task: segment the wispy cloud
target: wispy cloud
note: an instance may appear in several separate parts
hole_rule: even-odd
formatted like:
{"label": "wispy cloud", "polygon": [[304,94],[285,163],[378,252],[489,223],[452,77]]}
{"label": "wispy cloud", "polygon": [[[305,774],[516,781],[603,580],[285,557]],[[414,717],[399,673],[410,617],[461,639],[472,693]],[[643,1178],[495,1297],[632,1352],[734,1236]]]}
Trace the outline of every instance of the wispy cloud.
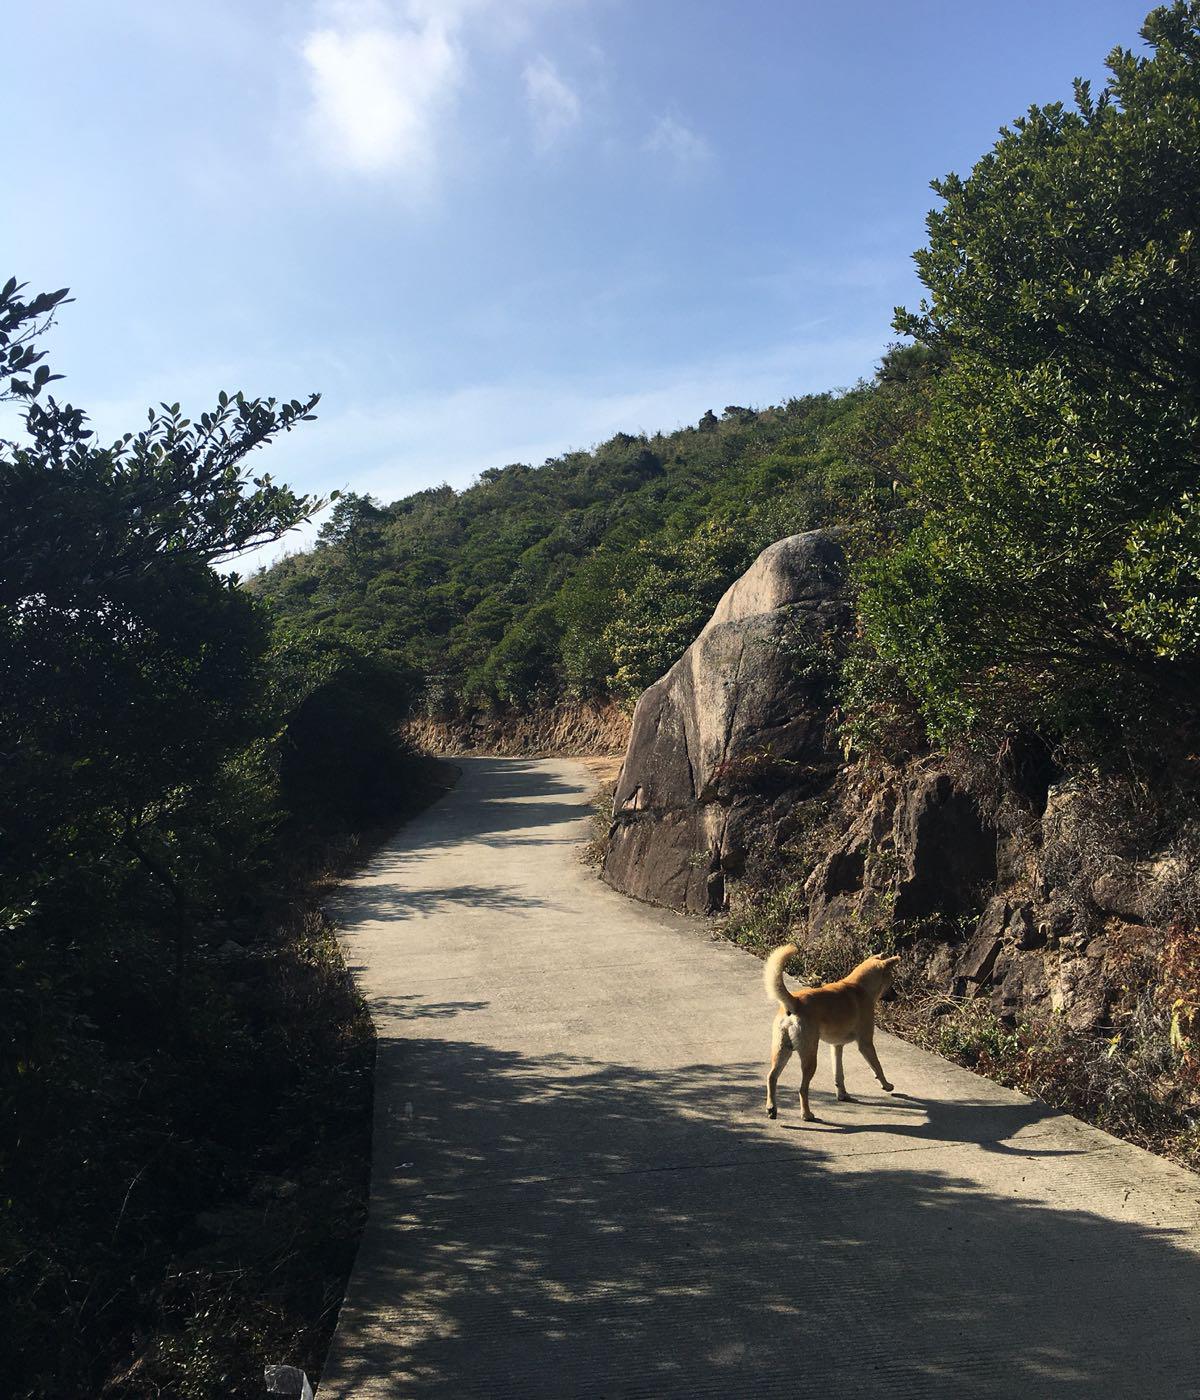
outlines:
{"label": "wispy cloud", "polygon": [[579,124],[582,109],[578,94],[562,79],[551,60],[541,55],[524,67],[524,80],[526,95],[534,125],[535,139],[539,149],[546,152],[558,145],[573,128]]}
{"label": "wispy cloud", "polygon": [[332,22],[307,34],[301,46],[311,95],[310,126],[319,153],[333,167],[364,175],[397,174],[426,185],[434,169],[441,115],[450,108],[465,78],[465,60],[457,34],[461,10],[450,4],[441,15],[425,4],[396,7],[373,4],[338,5],[330,14]]}
{"label": "wispy cloud", "polygon": [[703,137],[669,114],[660,117],[643,144],[643,149],[670,162],[678,174],[692,174],[697,172],[711,161],[713,154],[711,146]]}

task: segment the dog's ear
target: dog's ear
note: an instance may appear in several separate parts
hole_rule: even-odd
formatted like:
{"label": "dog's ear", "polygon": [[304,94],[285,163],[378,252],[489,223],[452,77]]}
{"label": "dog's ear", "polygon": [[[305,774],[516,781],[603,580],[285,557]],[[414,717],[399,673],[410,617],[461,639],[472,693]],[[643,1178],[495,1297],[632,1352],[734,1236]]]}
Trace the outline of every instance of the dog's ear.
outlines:
{"label": "dog's ear", "polygon": [[891,966],[898,964],[901,960],[901,955],[897,954],[884,959],[886,965]]}

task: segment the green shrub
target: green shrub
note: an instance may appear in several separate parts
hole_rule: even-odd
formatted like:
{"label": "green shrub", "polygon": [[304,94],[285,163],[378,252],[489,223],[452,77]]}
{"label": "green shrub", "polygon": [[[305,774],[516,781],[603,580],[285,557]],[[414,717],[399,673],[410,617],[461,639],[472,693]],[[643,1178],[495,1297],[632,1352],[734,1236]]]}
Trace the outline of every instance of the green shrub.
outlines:
{"label": "green shrub", "polygon": [[1014,122],[965,180],[952,175],[934,185],[944,204],[928,216],[929,242],[916,259],[932,299],[917,315],[900,314],[896,324],[947,361],[929,397],[930,413],[908,433],[901,456],[920,523],[890,554],[861,563],[862,619],[880,661],[904,678],[937,742],[967,730],[1032,724],[1113,743],[1121,730],[1191,704],[1200,670],[1193,604],[1197,551],[1193,498],[1200,480],[1194,429],[1200,402],[1191,338],[1200,305],[1200,266],[1193,252],[1193,192],[1200,175],[1200,5],[1180,2],[1151,13],[1142,32],[1155,51],[1145,59],[1117,49],[1109,57],[1110,78],[1098,100],[1079,82],[1074,111],[1051,103]]}

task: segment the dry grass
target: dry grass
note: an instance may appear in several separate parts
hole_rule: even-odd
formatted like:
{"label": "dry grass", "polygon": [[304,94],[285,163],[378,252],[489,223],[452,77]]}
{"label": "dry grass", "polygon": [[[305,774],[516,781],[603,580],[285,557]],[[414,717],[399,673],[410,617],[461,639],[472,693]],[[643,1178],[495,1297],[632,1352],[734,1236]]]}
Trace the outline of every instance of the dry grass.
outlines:
{"label": "dry grass", "polygon": [[1200,1171],[1200,1105],[1182,1086],[1165,1019],[1154,1012],[1132,1016],[1104,1033],[1074,1029],[1060,1016],[1022,1021],[1013,1027],[1000,1018],[986,1000],[954,998],[925,990],[881,1008],[881,1025],[896,1035],[1144,1148]]}
{"label": "dry grass", "polygon": [[531,757],[613,755],[623,754],[629,739],[631,716],[628,710],[619,704],[565,704],[526,714],[479,715],[457,720],[420,717],[409,721],[404,727],[405,738],[420,751],[438,754],[527,756]]}
{"label": "dry grass", "polygon": [[584,765],[590,770],[598,785],[598,791],[607,794],[611,806],[611,799],[623,762],[623,752],[619,754],[587,754],[579,756]]}
{"label": "dry grass", "polygon": [[591,809],[591,833],[589,839],[580,852],[580,859],[586,865],[598,867],[603,863],[607,849],[612,818],[615,787],[622,760],[616,756],[584,756],[583,761],[599,784],[589,798]]}

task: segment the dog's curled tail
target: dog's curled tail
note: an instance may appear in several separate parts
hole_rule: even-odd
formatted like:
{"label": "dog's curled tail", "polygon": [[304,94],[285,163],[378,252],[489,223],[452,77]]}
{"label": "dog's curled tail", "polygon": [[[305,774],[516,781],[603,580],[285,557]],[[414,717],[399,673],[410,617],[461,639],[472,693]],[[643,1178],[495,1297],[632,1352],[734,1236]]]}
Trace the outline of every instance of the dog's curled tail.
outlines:
{"label": "dog's curled tail", "polygon": [[778,1002],[786,1014],[793,1015],[797,1013],[800,1004],[788,990],[784,981],[783,968],[788,959],[800,951],[795,944],[789,944],[773,950],[764,963],[764,985],[769,1000]]}

